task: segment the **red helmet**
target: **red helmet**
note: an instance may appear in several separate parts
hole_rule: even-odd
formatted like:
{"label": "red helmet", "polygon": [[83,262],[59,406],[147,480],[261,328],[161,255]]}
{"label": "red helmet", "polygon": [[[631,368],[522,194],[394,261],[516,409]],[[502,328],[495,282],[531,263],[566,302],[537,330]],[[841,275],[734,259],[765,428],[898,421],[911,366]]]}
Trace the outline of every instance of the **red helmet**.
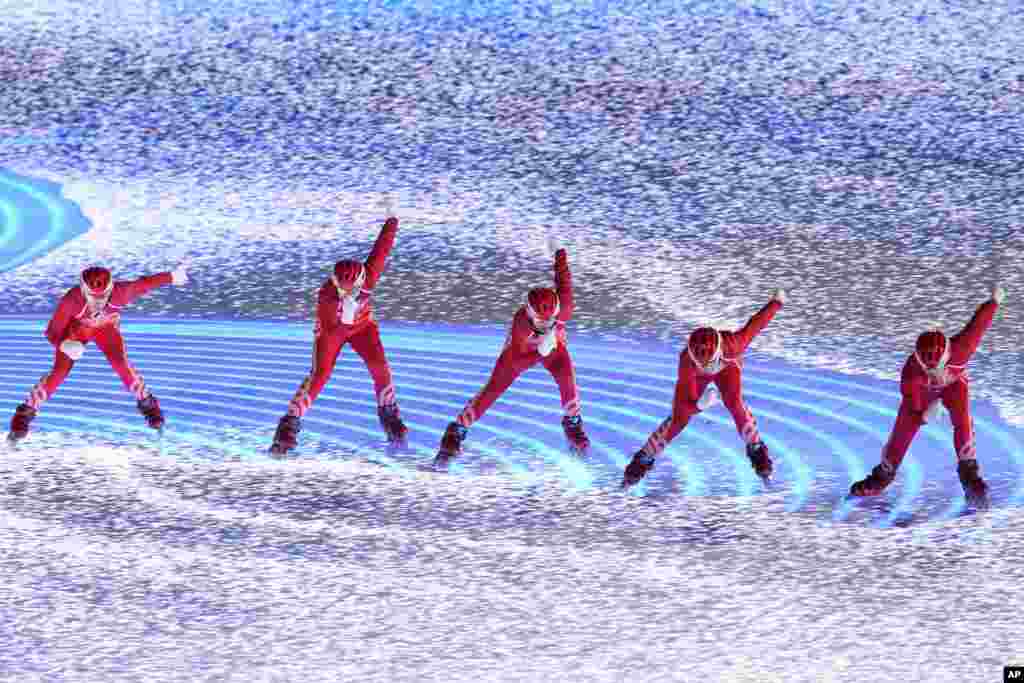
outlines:
{"label": "red helmet", "polygon": [[365,280],[365,268],[361,262],[354,260],[341,260],[336,263],[334,267],[332,278],[335,285],[339,290],[350,291],[360,290]]}
{"label": "red helmet", "polygon": [[560,311],[560,305],[557,293],[552,288],[534,288],[529,291],[527,298],[526,307],[528,315],[536,327],[551,327]]}
{"label": "red helmet", "polygon": [[695,362],[702,366],[707,366],[718,360],[721,356],[721,334],[712,327],[701,327],[694,330],[691,334],[688,341],[688,353]]}
{"label": "red helmet", "polygon": [[948,358],[948,342],[945,335],[940,330],[930,330],[920,335],[916,343],[915,354],[920,364],[929,370],[943,369]]}
{"label": "red helmet", "polygon": [[80,279],[82,291],[89,298],[101,299],[109,295],[112,290],[114,284],[109,270],[103,267],[93,266],[82,271]]}

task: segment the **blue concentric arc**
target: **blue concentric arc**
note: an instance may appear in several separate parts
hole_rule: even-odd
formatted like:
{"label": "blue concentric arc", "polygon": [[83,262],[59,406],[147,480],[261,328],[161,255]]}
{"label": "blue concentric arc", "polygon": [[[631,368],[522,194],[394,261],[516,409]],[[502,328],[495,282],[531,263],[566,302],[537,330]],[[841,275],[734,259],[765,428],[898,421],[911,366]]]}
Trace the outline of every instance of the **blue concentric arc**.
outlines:
{"label": "blue concentric arc", "polygon": [[[264,459],[277,421],[310,366],[311,328],[303,324],[127,319],[123,326],[131,361],[161,400],[169,421],[158,450],[166,457]],[[585,462],[568,453],[560,423],[560,398],[553,380],[541,366],[528,370],[472,429],[452,475],[463,478],[495,473],[521,481],[525,491],[553,484],[568,492],[615,491],[627,460],[670,413],[678,351],[655,343],[607,368],[611,345],[578,335],[571,343],[592,450]],[[329,384],[306,418],[295,458],[355,458],[376,463],[398,477],[418,476],[432,458],[444,428],[488,379],[503,338],[502,332],[403,324],[381,329],[410,437],[407,448],[388,448],[377,421],[372,383],[360,358],[346,347]],[[770,489],[784,497],[786,512],[814,511],[826,520],[862,519],[864,512],[843,500],[846,489],[876,463],[895,417],[899,397],[894,384],[750,357],[745,370],[745,396],[777,464],[777,480]],[[727,496],[742,499],[763,495],[730,414],[720,404],[694,417],[635,495]],[[91,347],[33,425],[38,432],[102,433],[117,441],[148,443],[153,438],[99,350]],[[955,477],[950,430],[928,425],[917,438],[883,507],[866,509],[873,524],[890,527],[909,518],[944,520],[959,514],[964,503]],[[0,318],[6,363],[0,372],[8,415],[52,362],[52,349],[41,336],[45,319]],[[991,406],[977,402],[974,411],[979,449],[988,478],[1013,491],[997,504],[1018,507],[1024,497],[1024,460],[1019,430],[1005,423]]]}
{"label": "blue concentric arc", "polygon": [[89,230],[92,224],[82,213],[78,206],[61,195],[60,186],[40,179],[24,177],[0,168],[0,272],[11,270],[46,254]]}

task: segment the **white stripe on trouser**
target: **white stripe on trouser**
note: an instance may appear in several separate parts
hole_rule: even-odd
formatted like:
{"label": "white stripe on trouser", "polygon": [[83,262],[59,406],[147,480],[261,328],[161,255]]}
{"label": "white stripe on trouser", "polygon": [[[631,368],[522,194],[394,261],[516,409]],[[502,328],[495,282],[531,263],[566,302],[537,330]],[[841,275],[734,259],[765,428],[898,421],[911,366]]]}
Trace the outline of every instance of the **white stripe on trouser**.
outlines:
{"label": "white stripe on trouser", "polygon": [[396,392],[393,384],[390,384],[381,390],[377,397],[378,406],[390,406],[396,404]]}
{"label": "white stripe on trouser", "polygon": [[968,436],[967,440],[957,453],[957,459],[960,461],[976,459],[976,441],[973,426],[973,419],[968,415],[967,424]]}
{"label": "white stripe on trouser", "polygon": [[892,472],[895,472],[896,466],[891,463],[888,458],[888,452],[890,448],[891,440],[891,436],[886,442],[882,449],[880,462],[885,470]]}
{"label": "white stripe on trouser", "polygon": [[314,377],[317,371],[317,363],[319,339],[321,331],[319,317],[314,327],[315,338],[312,349],[311,370],[300,385],[295,394],[289,403],[288,414],[294,416],[301,417],[308,411],[311,406],[312,402],[309,392]]}
{"label": "white stripe on trouser", "polygon": [[748,408],[744,407],[747,420],[743,427],[741,435],[746,444],[752,444],[760,442],[760,438],[756,420]]}
{"label": "white stripe on trouser", "polygon": [[475,398],[467,403],[463,410],[457,418],[457,422],[461,425],[468,428],[476,421],[477,417],[475,409],[473,405]]}
{"label": "white stripe on trouser", "polygon": [[43,376],[40,380],[31,390],[28,398],[26,402],[32,409],[37,409],[48,400],[49,396],[44,386],[51,376],[48,374]]}
{"label": "white stripe on trouser", "polygon": [[573,399],[564,405],[563,406],[563,413],[567,416],[575,416],[580,414],[581,410],[581,402],[578,397]]}
{"label": "white stripe on trouser", "polygon": [[130,374],[132,376],[133,380],[129,390],[133,393],[137,400],[142,400],[148,397],[150,393],[146,385],[142,376],[135,371],[134,367],[126,363]]}
{"label": "white stripe on trouser", "polygon": [[972,460],[976,459],[976,440],[972,437],[968,442],[964,444],[957,454],[958,461]]}
{"label": "white stripe on trouser", "polygon": [[668,443],[666,439],[666,435],[672,421],[671,417],[665,419],[653,433],[652,433],[642,449],[646,454],[653,457],[658,455],[667,447]]}
{"label": "white stripe on trouser", "polygon": [[294,416],[302,417],[310,408],[312,401],[311,397],[309,393],[309,388],[313,380],[313,376],[309,375],[304,380],[289,403],[288,414]]}

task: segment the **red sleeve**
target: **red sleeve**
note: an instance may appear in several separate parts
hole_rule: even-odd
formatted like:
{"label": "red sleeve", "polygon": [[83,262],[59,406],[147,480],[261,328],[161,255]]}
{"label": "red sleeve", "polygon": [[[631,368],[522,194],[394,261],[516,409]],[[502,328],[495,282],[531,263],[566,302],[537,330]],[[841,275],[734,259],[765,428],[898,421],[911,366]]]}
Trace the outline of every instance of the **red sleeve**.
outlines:
{"label": "red sleeve", "polygon": [[169,271],[155,275],[147,276],[129,282],[119,282],[115,284],[115,289],[111,297],[111,302],[117,305],[126,305],[158,287],[172,284],[172,275]]}
{"label": "red sleeve", "polygon": [[754,338],[763,330],[772,319],[778,310],[782,309],[782,303],[774,299],[772,299],[746,323],[743,328],[733,333],[740,352],[744,352]]}
{"label": "red sleeve", "polygon": [[370,253],[364,265],[366,270],[366,279],[364,285],[365,289],[372,289],[383,272],[386,260],[394,244],[398,228],[398,218],[391,217],[386,220]]}
{"label": "red sleeve", "polygon": [[559,311],[558,320],[564,322],[570,320],[574,311],[574,302],[571,276],[565,249],[559,249],[555,255],[555,286],[559,301]]}
{"label": "red sleeve", "polygon": [[71,289],[61,299],[45,331],[45,336],[52,345],[57,346],[64,340],[70,324],[74,316],[84,305],[84,300],[80,302],[76,296],[77,289]]}
{"label": "red sleeve", "polygon": [[951,346],[950,363],[960,365],[966,363],[976,351],[984,335],[991,325],[998,306],[992,299],[979,306],[974,314],[963,330],[950,339]]}
{"label": "red sleeve", "polygon": [[906,362],[902,370],[900,387],[901,393],[914,411],[923,412],[927,407],[926,375],[912,354]]}
{"label": "red sleeve", "polygon": [[317,313],[318,321],[322,330],[326,332],[330,332],[338,328],[341,325],[339,317],[338,306],[339,299],[337,290],[332,281],[327,281],[320,289],[318,296]]}
{"label": "red sleeve", "polygon": [[509,346],[519,351],[529,351],[527,342],[534,333],[533,329],[529,322],[525,307],[521,307],[517,312],[513,320],[512,326],[509,333]]}

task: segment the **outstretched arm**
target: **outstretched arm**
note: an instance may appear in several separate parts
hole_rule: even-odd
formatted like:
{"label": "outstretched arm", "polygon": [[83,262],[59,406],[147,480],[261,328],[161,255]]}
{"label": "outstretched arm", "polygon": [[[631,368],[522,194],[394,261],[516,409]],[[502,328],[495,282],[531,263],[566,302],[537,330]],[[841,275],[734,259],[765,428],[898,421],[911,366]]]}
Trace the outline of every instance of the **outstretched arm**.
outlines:
{"label": "outstretched arm", "polygon": [[122,293],[118,295],[116,284],[115,291],[111,298],[112,302],[122,305],[128,304],[146,294],[153,289],[162,286],[170,285],[176,282],[175,275],[179,271],[167,272],[147,276],[123,283]]}
{"label": "outstretched arm", "polygon": [[741,351],[745,350],[756,336],[763,330],[772,319],[778,310],[782,308],[785,298],[785,292],[779,289],[773,296],[771,300],[746,323],[744,327],[734,333],[734,337],[737,341]]}
{"label": "outstretched arm", "polygon": [[366,278],[364,286],[367,289],[372,289],[383,272],[386,260],[394,244],[399,224],[396,217],[390,215],[386,220],[370,253],[364,264],[366,269]]}
{"label": "outstretched arm", "polygon": [[564,322],[570,319],[574,310],[574,301],[571,277],[565,248],[556,250],[554,267],[555,273],[555,286],[559,299],[559,311],[558,320]]}

